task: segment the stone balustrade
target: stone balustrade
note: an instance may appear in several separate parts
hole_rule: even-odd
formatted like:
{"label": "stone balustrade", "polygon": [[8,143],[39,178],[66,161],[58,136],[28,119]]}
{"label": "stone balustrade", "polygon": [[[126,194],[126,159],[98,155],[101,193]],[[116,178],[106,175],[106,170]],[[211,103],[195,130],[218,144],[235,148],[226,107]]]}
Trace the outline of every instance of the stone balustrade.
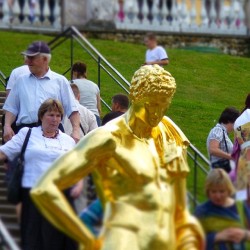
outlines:
{"label": "stone balustrade", "polygon": [[[0,0],[0,28],[8,28],[37,29],[50,28],[56,30],[61,30],[73,25],[80,29],[88,27],[105,31],[108,26],[104,23],[112,23],[111,28],[117,31],[152,31],[164,33],[191,34],[205,34],[243,36],[248,36],[250,28],[250,0],[72,0],[68,1],[64,0]],[[95,25],[89,25],[92,21]]]}
{"label": "stone balustrade", "polygon": [[249,0],[159,0],[155,1],[151,0],[121,0],[117,2],[116,28],[126,30],[149,30],[161,32],[208,34],[243,35],[247,35],[249,30],[250,2]]}
{"label": "stone balustrade", "polygon": [[35,30],[52,28],[53,29],[61,29],[61,1],[59,0],[0,0],[0,28],[6,28],[35,29]]}

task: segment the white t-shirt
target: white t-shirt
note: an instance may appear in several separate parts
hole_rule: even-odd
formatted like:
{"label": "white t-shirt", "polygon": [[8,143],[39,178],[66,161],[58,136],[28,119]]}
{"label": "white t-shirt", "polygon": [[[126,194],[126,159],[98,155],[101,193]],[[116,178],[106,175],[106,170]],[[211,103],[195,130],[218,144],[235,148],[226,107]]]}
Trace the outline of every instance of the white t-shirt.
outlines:
{"label": "white t-shirt", "polygon": [[[31,134],[25,152],[24,157],[25,163],[24,172],[22,180],[22,187],[28,188],[32,188],[36,184],[39,179],[50,167],[54,161],[66,152],[71,149],[75,146],[75,141],[71,137],[64,133],[59,130],[58,137],[53,139],[44,137],[42,134],[41,126],[32,128]],[[21,151],[22,146],[29,128],[24,127],[9,141],[5,145],[0,146],[0,150],[6,155],[9,160],[13,160]]]}
{"label": "white t-shirt", "polygon": [[168,59],[168,56],[165,49],[161,46],[156,46],[155,48],[151,50],[149,48],[146,52],[146,62],[150,62],[163,60],[164,59]]}
{"label": "white t-shirt", "polygon": [[98,85],[89,80],[85,79],[76,79],[72,82],[74,83],[78,86],[80,93],[80,104],[84,106],[91,111],[96,115],[99,116],[99,112],[97,106],[97,96],[100,95],[100,91]]}

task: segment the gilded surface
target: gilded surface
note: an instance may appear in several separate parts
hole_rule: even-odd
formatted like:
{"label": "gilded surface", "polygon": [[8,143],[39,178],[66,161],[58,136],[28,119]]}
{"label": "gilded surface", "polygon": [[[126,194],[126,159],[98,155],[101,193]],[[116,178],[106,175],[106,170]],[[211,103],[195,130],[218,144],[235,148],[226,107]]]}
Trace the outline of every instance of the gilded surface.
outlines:
{"label": "gilded surface", "polygon": [[239,157],[237,169],[236,186],[237,190],[243,190],[247,189],[249,181],[250,171],[250,123],[246,123],[246,124],[239,126],[235,132],[235,137],[238,141],[241,146],[240,156]]}
{"label": "gilded surface", "polygon": [[[122,116],[91,132],[80,141],[75,148],[56,161],[32,191],[32,198],[47,218],[58,227],[80,243],[83,249],[122,250],[176,250],[204,249],[203,233],[199,224],[190,214],[186,205],[186,177],[189,171],[186,159],[186,149],[189,143],[186,137],[174,123],[164,115],[168,108],[175,90],[175,81],[171,74],[158,66],[143,66],[135,74],[132,80],[130,96],[132,103],[127,113]],[[61,190],[74,184],[84,176],[94,171],[99,189],[99,194],[105,208],[105,215],[103,228],[100,236],[97,240],[77,217],[63,196]]]}

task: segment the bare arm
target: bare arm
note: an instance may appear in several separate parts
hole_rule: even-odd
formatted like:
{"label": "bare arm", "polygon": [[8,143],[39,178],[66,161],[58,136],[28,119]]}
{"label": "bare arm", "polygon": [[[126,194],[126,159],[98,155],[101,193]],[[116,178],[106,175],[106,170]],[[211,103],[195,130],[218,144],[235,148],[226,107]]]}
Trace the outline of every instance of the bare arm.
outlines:
{"label": "bare arm", "polygon": [[218,141],[214,139],[212,139],[211,141],[210,139],[209,146],[209,151],[210,155],[213,155],[221,158],[228,159],[232,159],[232,158],[231,154],[230,154],[226,152],[225,152],[219,148],[219,141]]}
{"label": "bare arm", "polygon": [[144,66],[145,65],[150,65],[157,64],[161,66],[168,65],[169,63],[169,59],[161,59],[163,60],[159,60],[150,62],[145,62]]}
{"label": "bare arm", "polygon": [[74,113],[73,111],[69,118],[72,126],[72,132],[71,136],[77,143],[80,139],[80,116],[78,111],[74,111]]}
{"label": "bare arm", "polygon": [[15,115],[8,111],[6,111],[5,114],[5,121],[4,130],[4,134],[3,136],[5,141],[9,141],[15,134],[11,127],[12,123],[15,121],[16,117]]}
{"label": "bare arm", "polygon": [[101,98],[99,93],[97,96],[97,107],[99,114],[100,117],[101,115]]}
{"label": "bare arm", "polygon": [[115,143],[111,138],[109,133],[105,133],[102,129],[97,129],[94,133],[86,135],[77,145],[74,149],[68,152],[57,160],[50,168],[36,186],[32,189],[31,194],[33,200],[37,205],[45,216],[58,228],[80,243],[84,244],[86,250],[94,249],[94,245],[99,244],[94,238],[93,234],[89,231],[76,215],[63,195],[61,190],[73,185],[93,170],[93,168],[101,166],[101,162],[107,161],[111,156],[115,149]]}
{"label": "bare arm", "polygon": [[70,193],[71,197],[75,198],[74,199],[79,197],[83,189],[83,180],[80,180],[72,189]]}

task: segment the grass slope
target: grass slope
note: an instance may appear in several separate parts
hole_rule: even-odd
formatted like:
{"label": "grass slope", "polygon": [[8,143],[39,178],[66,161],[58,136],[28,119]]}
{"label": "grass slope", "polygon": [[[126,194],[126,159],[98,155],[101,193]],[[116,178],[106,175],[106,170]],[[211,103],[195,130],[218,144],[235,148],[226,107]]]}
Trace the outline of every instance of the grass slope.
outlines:
{"label": "grass slope", "polygon": [[[249,91],[250,67],[250,58],[245,58],[213,53],[205,53],[191,50],[171,49],[167,49],[170,60],[170,64],[165,68],[175,77],[177,84],[177,90],[170,109],[167,114],[176,122],[188,137],[191,142],[203,153],[206,155],[205,143],[208,132],[215,124],[222,110],[227,106],[234,106],[240,110],[244,105],[244,100]],[[134,44],[123,42],[103,40],[90,39],[90,41],[103,56],[129,81],[135,71],[144,61],[145,47],[140,43]],[[9,75],[12,69],[22,64],[22,58],[19,53],[26,48],[28,44],[35,40],[40,40],[50,41],[53,37],[40,34],[29,34],[21,32],[12,32],[0,31],[1,65],[0,69],[4,74]],[[70,64],[70,45],[68,40],[67,42],[54,50],[51,65],[52,69],[60,73],[64,73]],[[80,48],[76,46],[74,54],[75,60],[82,60],[86,62],[88,66],[88,78],[97,82],[97,70],[91,59]],[[101,88],[101,95],[108,103],[110,97],[114,94],[121,91],[110,85],[110,79],[103,77]],[[69,73],[65,77],[70,78]],[[104,107],[104,114],[107,110]]]}

